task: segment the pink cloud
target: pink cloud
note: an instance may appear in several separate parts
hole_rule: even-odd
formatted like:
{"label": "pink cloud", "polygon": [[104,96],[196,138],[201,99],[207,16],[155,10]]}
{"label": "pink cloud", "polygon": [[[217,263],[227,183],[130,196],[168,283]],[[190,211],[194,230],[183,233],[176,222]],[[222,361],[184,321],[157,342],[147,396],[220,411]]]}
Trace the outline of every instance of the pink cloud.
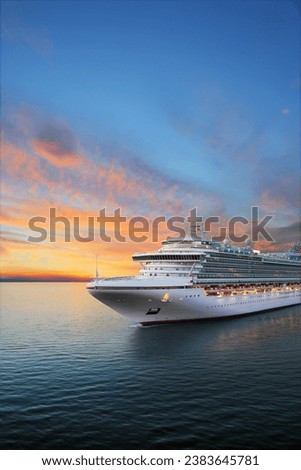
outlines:
{"label": "pink cloud", "polygon": [[264,191],[263,192],[261,198],[261,205],[262,209],[266,212],[269,212],[281,209],[284,209],[287,204],[285,198],[280,196],[277,197],[274,195],[269,194],[268,190]]}
{"label": "pink cloud", "polygon": [[36,139],[31,141],[32,147],[36,155],[46,160],[55,166],[60,167],[77,167],[83,162],[83,158],[78,154],[74,152],[67,151],[59,142],[40,139]]}
{"label": "pink cloud", "polygon": [[[3,145],[3,170],[8,196],[16,194],[31,201],[30,207],[36,214],[39,207],[39,201],[48,197],[50,206],[59,208],[62,204],[92,211],[105,207],[109,210],[119,207],[128,215],[142,215],[153,218],[159,215],[188,215],[188,209],[198,206],[203,215],[222,212],[220,196],[193,186],[164,174],[147,164],[124,148],[117,145],[105,150],[95,144],[93,148],[83,145],[79,138],[63,120],[44,115],[38,111],[24,105],[17,109],[9,109],[4,132],[6,140]],[[12,207],[9,214],[15,214]]]}

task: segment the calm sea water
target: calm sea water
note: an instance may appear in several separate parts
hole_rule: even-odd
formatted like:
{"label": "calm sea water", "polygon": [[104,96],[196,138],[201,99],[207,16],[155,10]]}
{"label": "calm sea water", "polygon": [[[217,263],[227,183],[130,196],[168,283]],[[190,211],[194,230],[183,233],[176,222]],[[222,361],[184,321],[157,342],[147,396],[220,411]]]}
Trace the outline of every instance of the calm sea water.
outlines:
{"label": "calm sea water", "polygon": [[285,449],[301,448],[301,307],[296,306],[268,313],[227,320],[207,321],[147,328],[133,327],[129,321],[117,315],[88,295],[82,283],[1,283],[1,290],[0,381],[1,449],[259,449]]}

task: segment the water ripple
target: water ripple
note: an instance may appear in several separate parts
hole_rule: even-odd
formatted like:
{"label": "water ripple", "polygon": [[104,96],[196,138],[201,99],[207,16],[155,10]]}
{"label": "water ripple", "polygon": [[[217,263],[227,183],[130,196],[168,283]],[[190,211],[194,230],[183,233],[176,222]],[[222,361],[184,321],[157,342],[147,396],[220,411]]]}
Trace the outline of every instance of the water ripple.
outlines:
{"label": "water ripple", "polygon": [[1,383],[0,406],[5,433],[1,440],[2,449],[121,449],[240,449],[263,448],[278,449],[299,448],[301,441],[301,370],[301,318],[299,306],[260,315],[218,321],[147,328],[134,326],[88,296],[81,284],[18,284],[18,297],[14,296],[15,284],[1,285],[2,297],[5,301],[1,323],[0,337]]}

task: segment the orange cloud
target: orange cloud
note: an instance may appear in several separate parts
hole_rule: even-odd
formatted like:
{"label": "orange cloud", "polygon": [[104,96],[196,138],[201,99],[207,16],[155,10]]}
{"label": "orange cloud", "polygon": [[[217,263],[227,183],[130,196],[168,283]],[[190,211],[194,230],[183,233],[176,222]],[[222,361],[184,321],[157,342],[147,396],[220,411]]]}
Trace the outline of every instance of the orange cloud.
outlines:
{"label": "orange cloud", "polygon": [[[135,170],[128,170],[118,162],[113,165],[107,166],[95,162],[87,157],[74,152],[66,151],[59,142],[40,139],[30,141],[35,154],[33,155],[4,140],[2,146],[3,168],[7,174],[17,177],[26,183],[31,193],[43,184],[59,199],[63,194],[68,194],[80,200],[92,203],[93,199],[102,200],[102,204],[116,205],[121,206],[125,204],[125,198],[136,200],[138,194],[143,193],[144,202],[148,202],[151,206],[156,206],[158,201],[157,194],[154,190],[154,177],[140,178],[139,173],[135,174]],[[47,172],[37,157],[44,159],[59,169],[68,169],[78,171],[81,164],[80,175],[81,186],[87,186],[80,191],[74,183],[75,175],[65,171],[57,174],[55,178]],[[175,200],[175,193],[179,187],[175,186],[166,188],[168,199]],[[156,182],[156,188],[164,190],[161,182]],[[100,189],[102,194],[98,194]]]}
{"label": "orange cloud", "polygon": [[32,146],[34,151],[36,155],[46,160],[55,166],[60,167],[77,167],[83,162],[83,158],[78,154],[74,152],[67,151],[59,142],[40,139],[36,139],[31,141]]}
{"label": "orange cloud", "polygon": [[285,208],[287,206],[285,198],[280,196],[276,197],[277,196],[270,195],[268,191],[263,191],[261,198],[261,207],[265,212],[278,211]]}
{"label": "orange cloud", "polygon": [[[116,155],[94,152],[95,158],[90,156],[90,152],[79,147],[79,139],[66,124],[37,115],[27,110],[23,110],[23,114],[12,121],[17,122],[15,132],[11,133],[10,127],[5,130],[5,139],[2,148],[2,173],[5,180],[5,196],[3,200],[3,220],[7,234],[4,240],[5,248],[3,254],[3,273],[8,276],[42,277],[48,275],[55,276],[88,277],[93,276],[95,265],[95,255],[101,255],[100,272],[105,276],[136,273],[139,268],[138,264],[132,262],[132,254],[136,252],[151,251],[158,248],[158,243],[151,243],[149,232],[144,234],[149,238],[143,244],[129,241],[129,222],[122,224],[121,230],[126,239],[125,243],[114,241],[114,226],[110,223],[106,228],[106,233],[113,238],[112,243],[105,243],[100,240],[96,219],[99,209],[107,207],[107,215],[112,215],[114,209],[120,207],[123,216],[142,215],[152,218],[161,214],[186,215],[183,208],[198,201],[199,209],[201,205],[208,210],[217,205],[215,196],[203,193],[197,188],[189,187],[177,180],[160,173],[133,156],[123,155],[122,150],[116,150]],[[50,207],[55,207],[57,217],[67,217],[71,225],[70,242],[65,242],[65,225],[58,221],[56,228],[56,242],[49,242],[49,211]],[[33,216],[41,216],[47,219],[45,224],[36,223],[47,230],[47,239],[42,243],[27,243],[28,236],[38,237],[38,233],[29,229],[28,222]],[[94,230],[95,242],[81,243],[75,240],[73,235],[74,217],[78,217],[80,221],[79,235],[85,238],[88,234],[88,217],[93,217],[95,224]],[[159,240],[173,234],[167,231],[166,224],[161,223],[159,229]]]}
{"label": "orange cloud", "polygon": [[31,157],[29,154],[10,143],[5,141],[1,142],[1,152],[3,169],[5,169],[8,174],[13,175],[19,173],[23,173],[23,171],[29,172],[31,174],[40,174],[41,170],[39,163],[36,159]]}
{"label": "orange cloud", "polygon": [[[4,140],[1,145],[1,155],[2,159],[1,166],[2,174],[6,173],[9,176],[18,180],[18,181],[11,184],[11,180],[5,183],[5,194],[18,194],[20,181],[25,183],[27,195],[35,195],[37,190],[44,184],[52,193],[57,187],[57,181],[54,179],[49,177],[38,158],[8,142]],[[2,176],[1,184],[3,182],[4,175]]]}

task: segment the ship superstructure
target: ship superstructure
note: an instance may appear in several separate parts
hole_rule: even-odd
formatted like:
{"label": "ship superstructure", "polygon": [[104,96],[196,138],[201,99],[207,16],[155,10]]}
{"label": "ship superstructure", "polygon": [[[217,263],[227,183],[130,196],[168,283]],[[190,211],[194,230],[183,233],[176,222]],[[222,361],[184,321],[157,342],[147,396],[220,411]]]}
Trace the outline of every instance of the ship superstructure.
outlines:
{"label": "ship superstructure", "polygon": [[156,252],[133,254],[133,260],[140,263],[140,270],[137,276],[129,277],[95,279],[86,287],[93,296],[116,311],[144,325],[161,323],[231,316],[257,312],[301,303],[301,290],[300,275],[301,261],[300,246],[296,246],[287,253],[272,253],[264,254],[252,249],[249,241],[244,247],[231,246],[227,240],[222,243],[211,240],[205,235],[192,238],[163,240],[162,247]]}

